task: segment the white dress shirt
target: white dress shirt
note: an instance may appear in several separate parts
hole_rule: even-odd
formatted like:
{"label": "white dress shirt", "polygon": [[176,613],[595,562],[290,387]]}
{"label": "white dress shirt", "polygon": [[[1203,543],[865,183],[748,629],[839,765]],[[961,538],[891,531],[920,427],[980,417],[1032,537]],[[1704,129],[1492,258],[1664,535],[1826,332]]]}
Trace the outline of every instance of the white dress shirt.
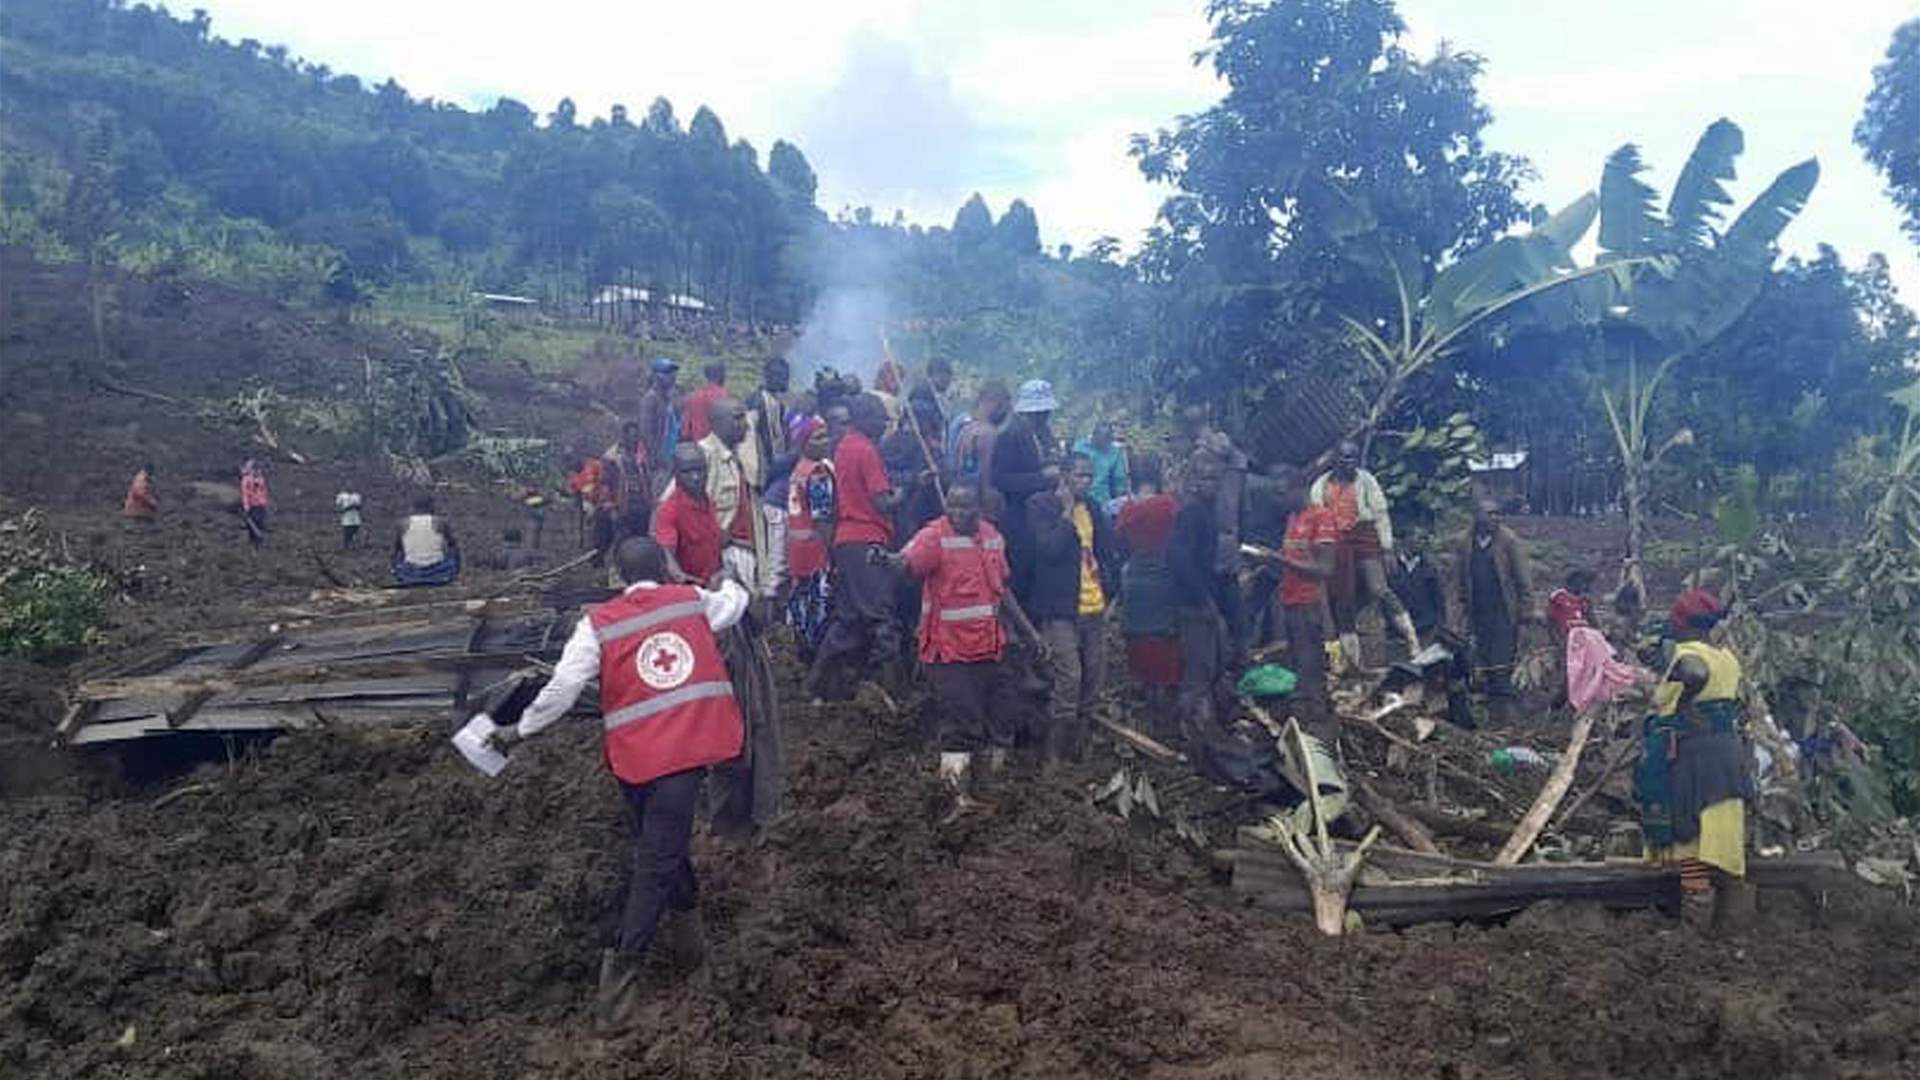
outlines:
{"label": "white dress shirt", "polygon": [[[542,731],[564,715],[573,705],[588,683],[597,679],[600,671],[600,649],[598,637],[589,618],[583,615],[568,641],[549,681],[524,712],[516,727],[518,735],[525,738]],[[718,634],[740,621],[750,602],[747,592],[733,580],[726,580],[718,591],[696,589],[710,627]],[[657,582],[647,581],[627,586],[626,593],[659,587]]]}

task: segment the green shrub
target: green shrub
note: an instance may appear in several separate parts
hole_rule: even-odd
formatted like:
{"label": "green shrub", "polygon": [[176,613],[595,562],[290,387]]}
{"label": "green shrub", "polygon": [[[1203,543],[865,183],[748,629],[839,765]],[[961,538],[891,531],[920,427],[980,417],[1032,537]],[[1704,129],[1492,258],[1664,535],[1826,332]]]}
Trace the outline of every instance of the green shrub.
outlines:
{"label": "green shrub", "polygon": [[21,518],[0,523],[0,655],[39,661],[54,659],[100,642],[108,604],[115,590],[113,579],[97,570],[68,562],[56,555],[45,541],[37,512],[31,511]]}

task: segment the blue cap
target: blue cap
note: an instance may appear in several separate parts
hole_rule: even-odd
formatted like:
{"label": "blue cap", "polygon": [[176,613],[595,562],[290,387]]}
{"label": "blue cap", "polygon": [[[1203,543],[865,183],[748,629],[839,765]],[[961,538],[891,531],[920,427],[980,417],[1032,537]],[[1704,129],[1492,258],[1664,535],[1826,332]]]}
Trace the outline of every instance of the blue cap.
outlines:
{"label": "blue cap", "polygon": [[668,357],[656,357],[651,362],[651,369],[654,373],[663,374],[677,373],[680,366],[677,361]]}

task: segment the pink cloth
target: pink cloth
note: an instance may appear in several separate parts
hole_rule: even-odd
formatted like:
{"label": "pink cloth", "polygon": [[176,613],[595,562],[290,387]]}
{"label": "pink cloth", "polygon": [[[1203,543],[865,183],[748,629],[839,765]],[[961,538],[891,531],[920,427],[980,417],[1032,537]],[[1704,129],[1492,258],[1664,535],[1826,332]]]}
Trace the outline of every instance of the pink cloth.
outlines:
{"label": "pink cloth", "polygon": [[1566,649],[1567,697],[1576,713],[1584,713],[1594,706],[1614,700],[1622,691],[1636,683],[1653,679],[1652,673],[1616,659],[1610,644],[1600,632],[1590,627],[1576,624],[1569,630]]}
{"label": "pink cloth", "polygon": [[243,472],[240,484],[243,508],[249,510],[267,508],[270,504],[266,478],[260,472]]}

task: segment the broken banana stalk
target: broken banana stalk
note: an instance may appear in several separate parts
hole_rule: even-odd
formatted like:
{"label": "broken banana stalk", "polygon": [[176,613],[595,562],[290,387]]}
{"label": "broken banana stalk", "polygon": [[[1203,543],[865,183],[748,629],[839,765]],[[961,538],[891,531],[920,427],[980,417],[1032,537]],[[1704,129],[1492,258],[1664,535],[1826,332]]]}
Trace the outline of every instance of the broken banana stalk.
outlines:
{"label": "broken banana stalk", "polygon": [[1311,833],[1282,814],[1270,819],[1267,830],[1302,874],[1312,899],[1316,926],[1325,934],[1338,937],[1347,931],[1347,902],[1358,873],[1370,848],[1380,836],[1380,827],[1375,825],[1349,854],[1342,854],[1331,841],[1319,791],[1320,781],[1298,720],[1289,718],[1284,737],[1292,739],[1306,773],[1307,796],[1312,810],[1313,827]]}

